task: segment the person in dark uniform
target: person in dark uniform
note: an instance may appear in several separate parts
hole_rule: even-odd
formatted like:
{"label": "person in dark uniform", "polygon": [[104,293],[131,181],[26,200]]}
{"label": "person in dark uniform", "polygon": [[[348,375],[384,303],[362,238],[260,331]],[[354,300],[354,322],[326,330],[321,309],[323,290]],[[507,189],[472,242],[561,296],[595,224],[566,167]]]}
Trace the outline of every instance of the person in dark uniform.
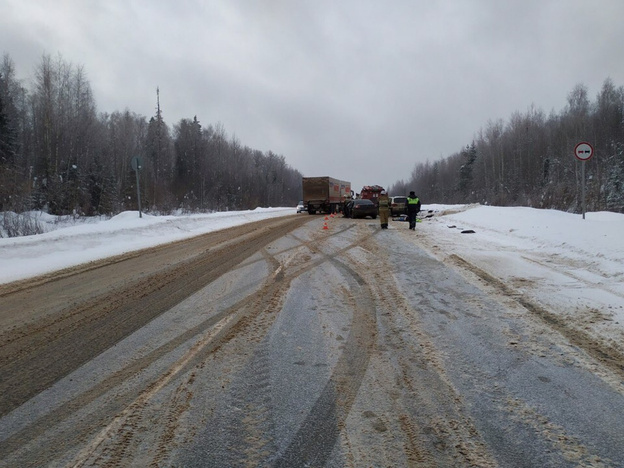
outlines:
{"label": "person in dark uniform", "polygon": [[421,204],[419,199],[420,198],[416,196],[414,191],[410,191],[410,193],[407,199],[407,214],[409,222],[409,230],[415,230],[416,222],[416,217],[421,208]]}

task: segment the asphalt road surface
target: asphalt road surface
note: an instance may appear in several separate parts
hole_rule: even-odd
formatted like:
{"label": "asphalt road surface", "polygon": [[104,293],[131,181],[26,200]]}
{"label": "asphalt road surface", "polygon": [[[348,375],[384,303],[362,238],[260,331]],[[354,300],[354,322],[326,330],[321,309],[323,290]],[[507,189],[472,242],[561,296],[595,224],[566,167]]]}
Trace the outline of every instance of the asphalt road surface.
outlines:
{"label": "asphalt road surface", "polygon": [[258,222],[0,287],[0,466],[163,467],[624,467],[624,369],[621,357],[591,347],[565,333],[565,325],[548,320],[547,312],[460,259],[441,261],[432,251],[421,230],[409,231],[405,223],[391,223],[390,230],[380,230],[378,221],[299,215]]}

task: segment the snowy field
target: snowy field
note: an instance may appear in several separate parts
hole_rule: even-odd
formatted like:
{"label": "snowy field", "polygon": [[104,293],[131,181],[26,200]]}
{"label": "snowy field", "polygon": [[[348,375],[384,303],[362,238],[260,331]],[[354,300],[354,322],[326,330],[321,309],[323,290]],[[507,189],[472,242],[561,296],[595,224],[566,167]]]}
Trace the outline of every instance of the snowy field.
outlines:
{"label": "snowy field", "polygon": [[[621,344],[624,330],[624,215],[607,212],[587,213],[584,220],[581,215],[551,210],[511,207],[424,205],[422,215],[434,214],[417,225],[416,242],[442,257],[456,255],[485,271],[556,313],[566,314],[580,326],[610,342]],[[39,235],[16,238],[0,238],[0,283],[8,283],[103,258],[271,217],[296,215],[294,208],[271,208],[248,211],[159,217],[146,215],[139,219],[138,212],[126,212],[107,220],[64,221],[42,215],[39,220],[48,232]],[[390,230],[407,230],[407,223],[391,222]],[[468,229],[475,233],[461,233]]]}

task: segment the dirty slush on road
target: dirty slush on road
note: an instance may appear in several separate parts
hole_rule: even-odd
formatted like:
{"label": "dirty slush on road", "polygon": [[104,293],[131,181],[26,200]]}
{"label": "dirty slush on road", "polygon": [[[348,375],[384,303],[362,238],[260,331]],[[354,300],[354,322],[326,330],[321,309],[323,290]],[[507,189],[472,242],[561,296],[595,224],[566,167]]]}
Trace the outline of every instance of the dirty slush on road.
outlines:
{"label": "dirty slush on road", "polygon": [[[380,232],[377,223],[334,218],[326,230],[320,217],[294,216],[254,223],[101,263],[28,284],[13,285],[0,290],[0,391],[0,460],[7,466],[458,466],[611,466],[608,456],[600,460],[546,415],[540,415],[550,432],[545,436],[526,415],[533,408],[515,392],[499,390],[510,383],[501,378],[493,391],[489,369],[475,370],[475,363],[486,351],[457,353],[466,339],[452,325],[463,320],[466,327],[479,327],[483,318],[492,319],[494,334],[498,321],[482,310],[505,316],[504,334],[519,314],[500,306],[461,278],[414,244],[401,229]],[[473,409],[482,405],[486,395],[496,412],[480,419]],[[508,341],[499,345],[504,352],[532,354],[533,350],[509,349]],[[621,399],[613,405],[617,415],[622,410]],[[494,342],[492,355],[502,354]],[[536,444],[543,453],[531,454]]]}

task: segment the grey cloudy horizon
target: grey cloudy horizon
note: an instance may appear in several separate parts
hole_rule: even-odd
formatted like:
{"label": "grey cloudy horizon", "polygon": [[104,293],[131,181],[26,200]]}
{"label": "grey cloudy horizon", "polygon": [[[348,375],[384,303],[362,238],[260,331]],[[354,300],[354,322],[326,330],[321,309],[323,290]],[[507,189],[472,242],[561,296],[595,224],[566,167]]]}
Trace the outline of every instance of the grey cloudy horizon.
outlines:
{"label": "grey cloudy horizon", "polygon": [[221,124],[229,136],[254,149],[282,154],[290,166],[307,176],[328,175],[351,182],[357,192],[364,185],[390,185],[409,178],[414,165],[447,157],[469,144],[488,121],[507,120],[514,111],[524,112],[533,105],[547,113],[564,109],[568,93],[578,84],[586,85],[592,100],[608,77],[618,86],[624,85],[624,62],[622,58],[624,3],[620,0],[472,0],[316,1],[86,0],[0,0],[0,51],[14,59],[18,78],[29,82],[45,53],[83,67],[92,88],[99,113],[128,110],[147,117],[155,115],[157,86],[164,119],[171,128],[183,118],[197,117],[203,126]]}

